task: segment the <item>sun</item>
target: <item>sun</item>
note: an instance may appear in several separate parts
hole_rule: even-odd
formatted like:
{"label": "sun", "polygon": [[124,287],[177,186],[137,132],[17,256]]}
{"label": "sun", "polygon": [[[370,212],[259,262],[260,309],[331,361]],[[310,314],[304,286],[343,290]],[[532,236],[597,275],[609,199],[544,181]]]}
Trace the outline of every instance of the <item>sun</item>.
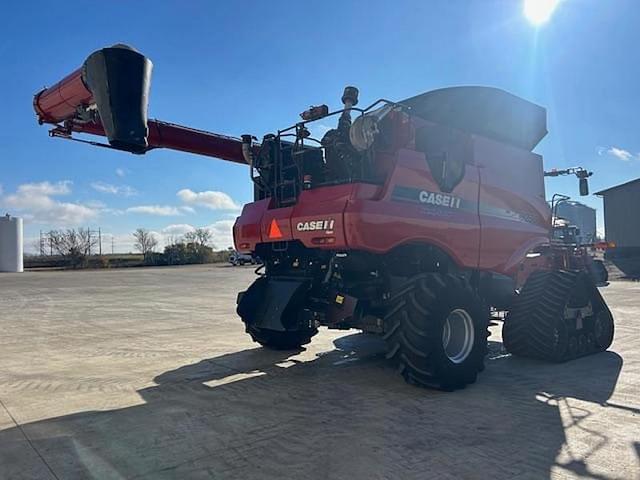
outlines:
{"label": "sun", "polygon": [[527,18],[532,24],[539,25],[544,23],[549,20],[557,6],[561,0],[524,0],[524,13]]}

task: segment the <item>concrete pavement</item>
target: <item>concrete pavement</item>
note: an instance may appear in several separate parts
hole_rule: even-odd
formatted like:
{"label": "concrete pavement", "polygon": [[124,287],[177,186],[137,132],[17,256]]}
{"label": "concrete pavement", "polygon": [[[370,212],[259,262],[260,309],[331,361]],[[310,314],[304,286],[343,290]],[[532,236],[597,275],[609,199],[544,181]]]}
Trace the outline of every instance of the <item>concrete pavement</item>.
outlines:
{"label": "concrete pavement", "polygon": [[616,282],[602,290],[617,320],[617,334],[611,351],[557,366],[511,357],[502,353],[498,328],[493,328],[490,359],[477,384],[458,392],[446,393],[410,387],[385,363],[380,339],[355,333],[322,331],[305,351],[295,354],[265,351],[249,340],[234,312],[235,295],[253,280],[253,269],[214,266],[91,271],[30,272],[20,275],[0,274],[0,479],[170,479],[203,478],[524,479],[561,478],[640,479],[640,283]]}

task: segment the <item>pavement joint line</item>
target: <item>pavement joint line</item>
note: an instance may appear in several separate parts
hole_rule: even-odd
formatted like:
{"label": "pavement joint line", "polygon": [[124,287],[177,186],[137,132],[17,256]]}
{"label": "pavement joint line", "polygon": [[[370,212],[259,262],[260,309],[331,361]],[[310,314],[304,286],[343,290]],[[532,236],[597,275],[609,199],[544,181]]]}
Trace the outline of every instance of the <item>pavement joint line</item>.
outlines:
{"label": "pavement joint line", "polygon": [[47,468],[50,473],[56,480],[60,480],[60,479],[55,472],[42,455],[33,443],[24,430],[22,426],[15,418],[0,397],[0,404],[3,408],[14,424],[20,431],[23,436],[32,449],[40,459]]}

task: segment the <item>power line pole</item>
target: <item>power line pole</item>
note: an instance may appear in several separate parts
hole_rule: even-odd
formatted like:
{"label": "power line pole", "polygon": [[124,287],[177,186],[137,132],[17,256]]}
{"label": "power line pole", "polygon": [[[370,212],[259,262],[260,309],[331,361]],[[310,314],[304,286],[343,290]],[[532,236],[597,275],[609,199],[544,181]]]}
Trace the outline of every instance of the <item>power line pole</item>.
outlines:
{"label": "power line pole", "polygon": [[102,245],[101,232],[101,228],[98,229],[99,245],[99,255],[102,256]]}
{"label": "power line pole", "polygon": [[112,249],[112,256],[114,253],[114,237],[112,233],[111,237]]}

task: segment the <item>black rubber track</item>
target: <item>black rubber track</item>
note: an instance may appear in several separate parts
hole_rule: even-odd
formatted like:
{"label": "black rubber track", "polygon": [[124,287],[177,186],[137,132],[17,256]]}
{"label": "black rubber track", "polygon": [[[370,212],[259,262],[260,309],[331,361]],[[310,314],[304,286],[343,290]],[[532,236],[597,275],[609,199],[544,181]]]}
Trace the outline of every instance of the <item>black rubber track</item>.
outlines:
{"label": "black rubber track", "polygon": [[[387,358],[395,362],[404,378],[409,383],[420,386],[437,388],[449,391],[458,389],[475,382],[478,373],[484,369],[484,361],[487,351],[487,345],[489,314],[486,307],[464,278],[448,274],[427,273],[414,277],[391,295],[385,321],[385,333],[383,337],[387,344]],[[446,356],[442,341],[443,326],[450,312],[458,308],[464,309],[471,316],[474,328],[474,342],[468,357],[460,363],[455,364]]]}
{"label": "black rubber track", "polygon": [[[613,338],[613,319],[609,310],[589,275],[583,272],[573,271],[540,271],[532,274],[517,297],[506,317],[503,328],[503,342],[506,350],[515,355],[556,362],[568,360],[607,349],[610,345]],[[590,302],[594,314],[583,319],[579,328],[575,319],[565,319],[565,307],[581,307]]]}
{"label": "black rubber track", "polygon": [[589,272],[591,275],[593,280],[596,285],[602,285],[608,283],[608,272],[602,260],[593,260],[589,265]]}
{"label": "black rubber track", "polygon": [[310,343],[312,337],[318,333],[318,329],[309,329],[294,331],[278,331],[258,328],[253,326],[247,326],[246,330],[250,335],[254,341],[260,344],[264,347],[275,350],[295,350],[306,344]]}

